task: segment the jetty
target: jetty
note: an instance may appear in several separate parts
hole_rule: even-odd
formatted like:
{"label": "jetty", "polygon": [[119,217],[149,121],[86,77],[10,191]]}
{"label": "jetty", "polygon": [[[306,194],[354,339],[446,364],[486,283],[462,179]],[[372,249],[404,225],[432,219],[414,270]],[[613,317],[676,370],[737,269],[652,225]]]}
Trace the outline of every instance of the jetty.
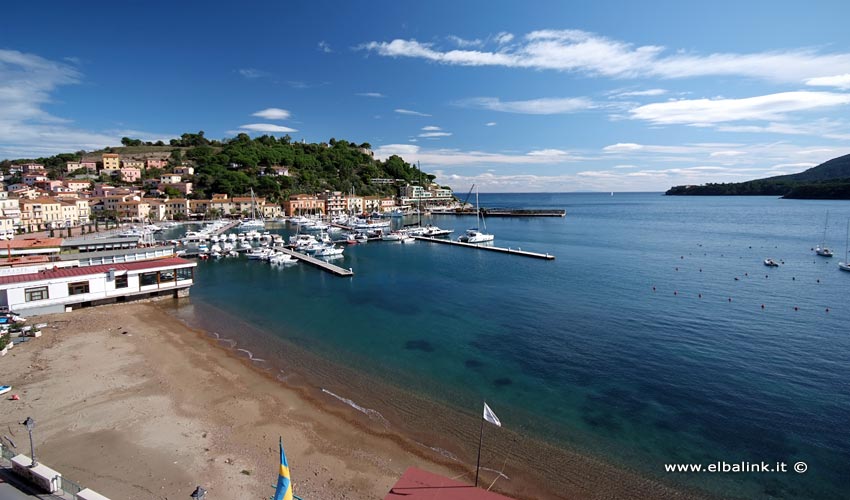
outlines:
{"label": "jetty", "polygon": [[[481,215],[487,217],[565,217],[566,213],[565,209],[519,209],[497,208],[481,208]],[[459,210],[449,211],[431,212],[436,215],[475,215],[475,209]]]}
{"label": "jetty", "polygon": [[320,259],[285,248],[278,247],[275,249],[289,255],[296,260],[302,261],[340,277],[350,277],[354,274],[352,270],[343,268]]}
{"label": "jetty", "polygon": [[475,244],[449,240],[448,239],[434,238],[422,236],[414,236],[415,239],[428,242],[435,243],[452,245],[509,254],[547,260],[554,260],[555,256],[545,253],[541,253],[525,251],[518,249],[498,247],[481,244]]}

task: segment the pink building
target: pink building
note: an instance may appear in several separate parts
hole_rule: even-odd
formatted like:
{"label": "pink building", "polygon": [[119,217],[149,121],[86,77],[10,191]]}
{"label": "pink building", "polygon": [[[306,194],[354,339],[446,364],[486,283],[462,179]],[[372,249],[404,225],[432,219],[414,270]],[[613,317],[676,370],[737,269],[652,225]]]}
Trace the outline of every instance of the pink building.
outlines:
{"label": "pink building", "polygon": [[163,159],[146,159],[146,168],[150,169],[152,168],[163,169],[168,166],[168,161]]}
{"label": "pink building", "polygon": [[22,179],[23,183],[29,186],[33,186],[37,183],[47,181],[49,180],[47,176],[42,174],[30,173],[32,174],[23,174]]}
{"label": "pink building", "polygon": [[91,182],[87,181],[79,180],[65,180],[65,186],[74,191],[82,191],[87,190],[91,186]]}
{"label": "pink building", "polygon": [[129,167],[122,167],[120,170],[120,179],[124,182],[132,183],[137,181],[141,179],[141,171],[139,168]]}

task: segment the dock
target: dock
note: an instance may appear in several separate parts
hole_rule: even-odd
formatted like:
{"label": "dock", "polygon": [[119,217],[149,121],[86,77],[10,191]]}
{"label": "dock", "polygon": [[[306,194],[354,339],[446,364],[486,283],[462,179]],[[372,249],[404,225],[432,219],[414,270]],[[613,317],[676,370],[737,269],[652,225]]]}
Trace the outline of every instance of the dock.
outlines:
{"label": "dock", "polygon": [[[566,210],[562,209],[519,209],[497,208],[481,208],[481,215],[485,217],[566,217]],[[434,215],[467,215],[474,216],[476,213],[474,209],[460,210],[441,212],[434,212]]]}
{"label": "dock", "polygon": [[498,247],[481,244],[473,244],[438,238],[434,238],[422,236],[414,236],[415,239],[428,242],[453,245],[508,254],[547,260],[554,260],[555,256],[548,254],[524,251],[520,249]]}
{"label": "dock", "polygon": [[354,274],[352,270],[343,268],[330,263],[296,251],[289,249],[278,247],[275,249],[289,255],[296,260],[302,261],[340,277],[350,277]]}

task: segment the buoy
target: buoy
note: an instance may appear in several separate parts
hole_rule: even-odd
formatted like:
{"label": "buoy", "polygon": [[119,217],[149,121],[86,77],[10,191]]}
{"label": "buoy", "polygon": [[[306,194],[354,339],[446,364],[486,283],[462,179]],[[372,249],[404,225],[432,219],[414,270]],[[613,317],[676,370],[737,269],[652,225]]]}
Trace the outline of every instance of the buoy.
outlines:
{"label": "buoy", "polygon": [[770,277],[767,275],[765,275],[766,280],[768,278]]}
{"label": "buoy", "polygon": [[674,295],[677,295],[677,291],[674,291]]}
{"label": "buoy", "polygon": [[792,281],[795,281],[795,277],[792,277]]}
{"label": "buoy", "polygon": [[796,306],[794,306],[794,310],[797,311],[798,311],[798,307]]}
{"label": "buoy", "polygon": [[13,394],[10,398],[11,400],[15,400],[16,401],[20,399],[18,394]]}
{"label": "buoy", "polygon": [[676,266],[675,271],[679,271],[679,268],[677,267]]}
{"label": "buoy", "polygon": [[731,302],[733,300],[730,298],[728,298],[728,302]]}
{"label": "buoy", "polygon": [[684,256],[681,256],[680,259],[684,259]]}
{"label": "buoy", "polygon": [[698,294],[698,298],[702,298],[702,294],[700,294],[702,293]]}
{"label": "buoy", "polygon": [[748,273],[745,272],[745,276],[748,276]]}
{"label": "buoy", "polygon": [[735,281],[739,281],[739,278],[737,277],[734,278]]}
{"label": "buoy", "polygon": [[819,279],[815,280],[818,282],[816,283],[820,283],[820,280]]}
{"label": "buoy", "polygon": [[826,313],[829,313],[829,309],[828,306],[825,310]]}
{"label": "buoy", "polygon": [[652,291],[656,291],[656,287],[654,285],[652,288]]}
{"label": "buoy", "polygon": [[700,267],[699,272],[702,272],[702,270]]}
{"label": "buoy", "polygon": [[765,307],[765,305],[763,304],[761,304],[761,309],[764,309]]}

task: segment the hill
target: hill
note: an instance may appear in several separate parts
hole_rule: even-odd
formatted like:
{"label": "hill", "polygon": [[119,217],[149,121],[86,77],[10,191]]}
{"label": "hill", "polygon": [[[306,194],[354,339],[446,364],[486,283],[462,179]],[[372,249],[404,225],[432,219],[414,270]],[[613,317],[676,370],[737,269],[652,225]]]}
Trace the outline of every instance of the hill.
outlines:
{"label": "hill", "polygon": [[[117,153],[128,159],[167,158],[171,165],[187,164],[194,167],[192,198],[208,198],[214,193],[225,193],[231,196],[244,195],[251,190],[275,203],[281,201],[291,194],[319,192],[326,189],[368,195],[397,195],[396,188],[393,184],[374,184],[370,181],[375,178],[400,179],[407,182],[432,182],[436,176],[419,171],[399,156],[394,155],[382,161],[374,158],[370,144],[331,139],[326,143],[293,142],[288,135],[279,138],[266,135],[254,138],[244,134],[220,141],[206,139],[202,131],[196,134],[186,133],[178,139],[172,139],[168,145],[147,143],[133,139],[124,138],[122,147],[114,147],[92,152],[65,153],[45,158],[6,160],[0,162],[0,168],[6,173],[12,164],[33,162],[45,165],[50,177],[56,179],[63,178],[65,162],[82,160],[99,160],[102,153]],[[273,166],[287,166],[290,175],[273,175],[267,169]],[[144,174],[144,178],[158,178],[164,171],[149,168]]]}
{"label": "hill", "polygon": [[667,191],[665,195],[696,195],[700,196],[723,195],[733,195],[780,196],[785,198],[804,199],[850,199],[850,154],[826,161],[819,165],[799,173],[779,176],[737,183],[711,183],[699,186],[676,186]]}

